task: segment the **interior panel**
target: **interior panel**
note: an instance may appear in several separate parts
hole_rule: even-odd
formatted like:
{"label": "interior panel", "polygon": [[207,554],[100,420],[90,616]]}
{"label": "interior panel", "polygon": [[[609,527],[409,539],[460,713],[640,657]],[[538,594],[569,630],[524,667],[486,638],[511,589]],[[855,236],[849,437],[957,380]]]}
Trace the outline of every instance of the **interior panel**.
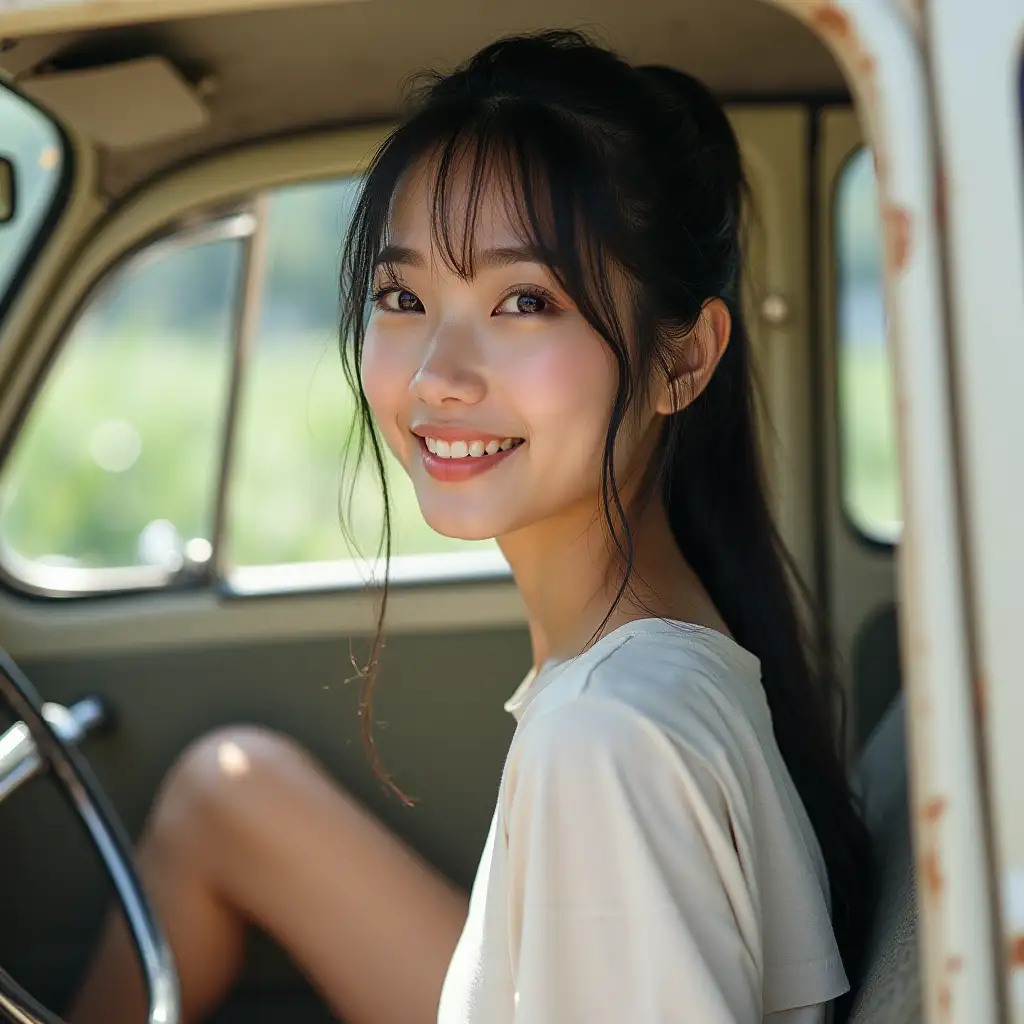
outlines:
{"label": "interior panel", "polygon": [[582,0],[561,14],[542,0],[525,0],[513,6],[480,4],[469,0],[416,3],[406,0],[374,0],[364,3],[290,5],[283,9],[175,19],[137,26],[117,26],[86,32],[59,32],[16,39],[0,56],[0,65],[19,79],[39,69],[80,68],[156,54],[168,56],[191,82],[201,83],[212,117],[209,127],[173,141],[105,155],[102,187],[108,195],[120,195],[163,167],[246,138],[333,124],[393,117],[410,74],[423,68],[450,68],[499,35],[557,27],[589,29],[634,62],[675,64],[687,68],[723,94],[737,96],[758,94],[845,93],[844,81],[831,55],[812,32],[792,16],[758,0],[718,0],[680,5],[669,0],[653,0],[625,5],[615,0]]}
{"label": "interior panel", "polygon": [[[88,693],[102,696],[117,716],[109,732],[86,741],[87,756],[134,838],[138,835],[162,775],[190,740],[217,726],[239,721],[262,724],[296,737],[356,796],[453,879],[468,887],[484,842],[514,721],[502,708],[530,664],[529,640],[524,628],[488,631],[394,636],[386,645],[377,692],[378,746],[386,766],[418,806],[407,810],[375,780],[365,760],[356,710],[359,682],[343,682],[352,672],[348,639],[247,645],[232,649],[173,649],[126,656],[84,657],[73,663],[33,659],[22,666],[47,699],[67,704]],[[105,901],[102,875],[72,815],[46,786],[37,783],[17,794],[0,810],[4,839],[0,849],[0,919],[15,925],[0,930],[0,962],[39,996],[55,1005],[66,995],[92,941]],[[245,988],[281,990],[295,981],[282,958],[258,954],[267,944],[258,945]]]}

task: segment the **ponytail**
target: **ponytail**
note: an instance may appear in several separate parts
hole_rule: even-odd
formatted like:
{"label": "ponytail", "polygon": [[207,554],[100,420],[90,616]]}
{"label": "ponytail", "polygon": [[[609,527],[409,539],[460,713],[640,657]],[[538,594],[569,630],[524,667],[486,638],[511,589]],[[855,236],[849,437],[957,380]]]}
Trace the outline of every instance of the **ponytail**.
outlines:
{"label": "ponytail", "polygon": [[842,699],[826,644],[827,632],[813,602],[810,629],[802,625],[795,590],[806,591],[772,518],[759,443],[749,340],[741,309],[739,224],[747,191],[737,140],[723,111],[710,92],[693,77],[668,68],[650,67],[641,69],[661,92],[665,108],[675,118],[689,119],[698,149],[714,170],[726,192],[718,238],[736,250],[727,261],[735,270],[721,289],[733,321],[730,341],[706,389],[691,405],[665,423],[660,488],[675,539],[739,644],[758,656],[777,743],[819,839],[830,880],[833,925],[851,982],[859,972],[872,913],[874,884],[872,846],[844,772]]}

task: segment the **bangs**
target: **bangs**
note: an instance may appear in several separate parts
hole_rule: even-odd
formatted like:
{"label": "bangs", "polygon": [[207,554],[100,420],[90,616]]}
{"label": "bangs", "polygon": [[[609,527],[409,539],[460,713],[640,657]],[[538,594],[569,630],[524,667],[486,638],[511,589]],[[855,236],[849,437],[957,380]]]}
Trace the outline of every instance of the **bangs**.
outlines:
{"label": "bangs", "polygon": [[385,255],[392,244],[391,225],[398,193],[418,174],[426,176],[432,252],[450,272],[468,281],[476,275],[478,256],[477,236],[482,216],[499,214],[517,240],[549,272],[595,330],[609,341],[622,334],[609,282],[632,270],[626,251],[627,224],[603,153],[577,120],[535,102],[500,100],[422,113],[395,131],[384,143],[370,167],[346,243],[344,267],[356,303],[363,304],[371,290],[374,271],[381,266],[394,273]]}
{"label": "bangs", "polygon": [[563,140],[558,148],[545,145],[547,133],[539,133],[537,123],[547,112],[529,115],[529,130],[521,130],[516,110],[500,110],[454,132],[421,160],[428,178],[432,249],[451,272],[467,280],[476,275],[478,230],[483,210],[490,216],[500,216],[521,246],[529,250],[563,284],[574,276],[572,267],[581,246],[580,227],[587,222],[580,214],[583,197],[559,186],[561,182],[582,181],[576,169],[585,162]]}

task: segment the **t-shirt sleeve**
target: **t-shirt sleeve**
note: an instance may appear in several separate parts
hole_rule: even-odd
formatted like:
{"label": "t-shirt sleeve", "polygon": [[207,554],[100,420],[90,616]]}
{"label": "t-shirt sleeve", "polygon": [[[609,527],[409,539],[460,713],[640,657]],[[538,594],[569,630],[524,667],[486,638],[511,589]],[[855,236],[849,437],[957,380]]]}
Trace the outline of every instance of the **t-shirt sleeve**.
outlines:
{"label": "t-shirt sleeve", "polygon": [[735,853],[726,805],[714,776],[701,759],[680,749],[638,712],[608,699],[584,697],[533,720],[510,752],[505,799],[508,859],[508,925],[515,993],[515,1024],[679,1024],[759,1024],[762,1019],[760,926]]}

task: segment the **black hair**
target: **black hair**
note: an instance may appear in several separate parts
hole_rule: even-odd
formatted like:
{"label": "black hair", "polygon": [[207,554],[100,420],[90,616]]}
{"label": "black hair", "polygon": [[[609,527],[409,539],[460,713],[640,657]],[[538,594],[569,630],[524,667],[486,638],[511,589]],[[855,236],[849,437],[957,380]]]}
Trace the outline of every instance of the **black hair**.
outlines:
{"label": "black hair", "polygon": [[[359,370],[376,258],[385,242],[394,194],[409,169],[431,159],[433,244],[452,271],[472,276],[474,226],[482,200],[498,185],[525,240],[542,252],[551,273],[614,354],[619,384],[609,415],[601,483],[603,517],[620,556],[622,581],[611,611],[633,583],[633,540],[613,472],[614,440],[651,373],[669,373],[674,347],[696,324],[708,299],[721,298],[731,312],[731,339],[707,386],[677,413],[664,418],[659,446],[646,478],[648,496],[660,495],[681,553],[697,574],[736,640],[759,658],[778,745],[813,825],[828,869],[834,930],[851,982],[858,972],[873,907],[875,873],[869,836],[848,783],[843,760],[842,716],[823,630],[805,627],[796,600],[797,575],[773,521],[761,464],[748,338],[741,311],[742,229],[746,189],[738,145],[723,109],[709,91],[690,75],[666,67],[634,67],[576,32],[553,32],[498,40],[450,75],[421,77],[410,115],[388,136],[371,161],[342,254],[342,336],[346,375],[357,397],[359,422],[353,452],[358,460],[368,440],[385,494],[382,552],[390,553],[391,525],[381,444],[360,379]],[[377,635],[364,673],[364,738],[372,723],[372,692],[388,599],[385,573]],[[470,194],[464,210],[453,210],[453,181],[466,170]],[[612,271],[627,282],[628,301],[613,296]]]}

